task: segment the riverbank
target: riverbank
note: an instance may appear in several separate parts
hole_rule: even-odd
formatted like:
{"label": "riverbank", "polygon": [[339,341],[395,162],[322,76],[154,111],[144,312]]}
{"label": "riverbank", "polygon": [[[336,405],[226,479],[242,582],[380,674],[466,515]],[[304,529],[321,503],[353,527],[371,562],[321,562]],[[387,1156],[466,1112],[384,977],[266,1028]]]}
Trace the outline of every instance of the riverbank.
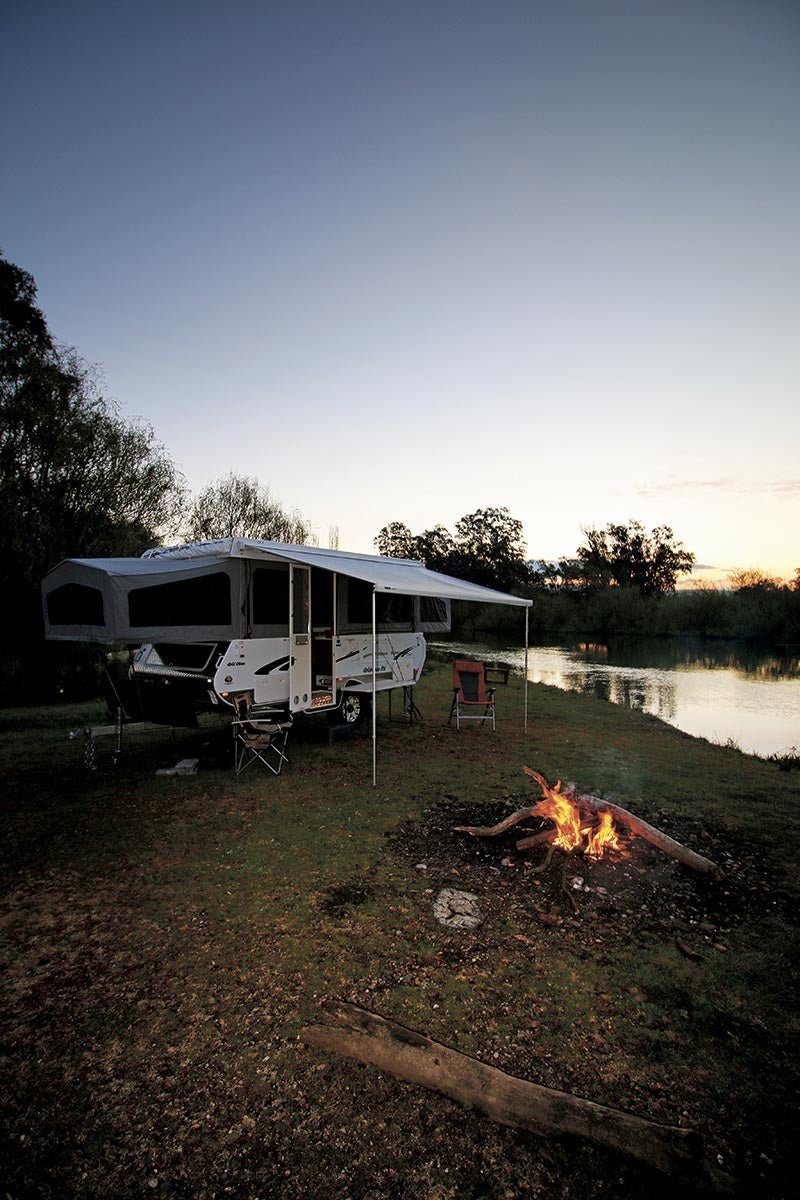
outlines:
{"label": "riverbank", "polygon": [[[368,736],[332,745],[309,735],[290,742],[291,767],[278,779],[251,770],[237,779],[220,763],[228,732],[141,734],[115,770],[101,745],[98,772],[88,775],[65,729],[89,719],[90,709],[5,713],[0,755],[7,780],[3,891],[5,1187],[12,1195],[209,1197],[219,1195],[393,1200],[395,1196],[476,1198],[557,1195],[573,1200],[674,1196],[674,1185],[617,1154],[512,1132],[386,1075],[304,1049],[296,1035],[328,996],[354,1001],[517,1075],[664,1122],[698,1128],[714,1162],[736,1177],[740,1195],[791,1195],[797,1086],[797,875],[793,855],[800,823],[800,777],[684,734],[643,714],[544,686],[531,687],[529,732],[522,731],[522,681],[498,689],[498,732],[448,727],[450,673],[434,665],[414,692],[425,721],[410,727],[380,714],[379,787],[371,789]],[[514,839],[486,846],[452,833],[452,824],[493,819],[532,800],[522,763],[612,797],[724,866],[723,883],[707,883],[638,843],[616,863],[578,863],[580,913],[574,916],[553,874],[531,875],[532,858],[516,851]],[[432,918],[432,901],[443,886],[458,886],[478,895],[485,922],[473,933],[445,929]],[[154,770],[191,755],[202,761],[196,777],[155,777]]]}
{"label": "riverbank", "polygon": [[[557,644],[542,644],[534,638],[527,653],[529,680],[591,695],[662,718],[685,732],[766,757],[778,758],[787,767],[800,761],[800,654],[770,650],[745,642],[681,638],[619,638],[575,640]],[[526,659],[523,646],[486,633],[480,641],[454,638],[430,641],[430,653],[448,662],[457,653],[460,657],[505,660],[522,675]]]}

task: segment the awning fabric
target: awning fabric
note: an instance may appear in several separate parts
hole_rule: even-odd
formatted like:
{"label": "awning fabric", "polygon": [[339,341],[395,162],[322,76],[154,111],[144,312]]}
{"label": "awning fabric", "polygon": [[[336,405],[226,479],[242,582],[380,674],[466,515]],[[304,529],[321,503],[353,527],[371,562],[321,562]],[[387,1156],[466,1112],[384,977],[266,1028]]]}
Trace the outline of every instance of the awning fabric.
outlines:
{"label": "awning fabric", "polygon": [[280,560],[332,571],[373,584],[376,591],[381,592],[527,607],[531,607],[531,600],[494,590],[430,570],[419,561],[362,554],[243,538],[228,538],[217,541],[148,551],[143,561],[159,561],[210,556]]}

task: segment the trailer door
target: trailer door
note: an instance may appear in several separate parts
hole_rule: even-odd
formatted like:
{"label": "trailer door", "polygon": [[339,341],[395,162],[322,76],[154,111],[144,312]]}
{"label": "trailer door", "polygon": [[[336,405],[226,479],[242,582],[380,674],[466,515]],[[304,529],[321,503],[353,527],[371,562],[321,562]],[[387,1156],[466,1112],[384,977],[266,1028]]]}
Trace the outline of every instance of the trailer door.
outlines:
{"label": "trailer door", "polygon": [[299,711],[309,707],[312,693],[311,678],[311,589],[310,568],[291,564],[290,570],[291,621],[290,648],[290,711]]}

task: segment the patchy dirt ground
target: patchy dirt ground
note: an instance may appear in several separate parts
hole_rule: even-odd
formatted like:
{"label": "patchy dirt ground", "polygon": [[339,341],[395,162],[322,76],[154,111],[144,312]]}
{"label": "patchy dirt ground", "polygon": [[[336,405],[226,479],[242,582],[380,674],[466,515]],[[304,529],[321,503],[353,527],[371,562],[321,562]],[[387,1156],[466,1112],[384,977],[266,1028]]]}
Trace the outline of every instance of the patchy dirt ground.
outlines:
{"label": "patchy dirt ground", "polygon": [[[362,746],[298,746],[289,771],[277,781],[220,772],[156,782],[145,750],[120,772],[90,778],[47,745],[33,767],[15,754],[0,902],[0,967],[3,973],[0,1060],[0,1191],[17,1200],[93,1200],[138,1197],[357,1200],[515,1200],[535,1196],[580,1200],[673,1198],[674,1185],[622,1156],[573,1142],[545,1140],[497,1126],[432,1093],[304,1047],[296,1036],[326,998],[350,999],[521,1077],[661,1121],[699,1129],[713,1160],[736,1179],[739,1196],[793,1197],[796,1108],[796,919],[767,858],[742,835],[668,809],[640,814],[723,865],[722,883],[700,879],[640,841],[609,862],[570,861],[566,878],[579,912],[562,893],[557,855],[547,873],[533,872],[544,852],[516,853],[517,828],[500,840],[478,841],[452,831],[454,824],[491,824],[531,799],[504,786],[525,759],[512,738],[462,742],[433,725],[407,734],[425,790],[412,792],[404,763],[377,796],[363,786]],[[434,896],[446,885],[477,894],[484,920],[475,931],[445,929],[432,917]],[[764,775],[764,805],[772,803],[773,779]],[[739,782],[742,767],[732,758],[729,787]],[[547,729],[548,743],[559,735],[556,714]],[[606,755],[610,734],[594,737]],[[184,756],[170,744],[164,761]],[[646,725],[647,746],[661,742]]]}
{"label": "patchy dirt ground", "polygon": [[[574,1196],[669,1196],[669,1183],[614,1154],[500,1129],[442,1099],[348,1062],[333,1061],[301,1047],[294,1036],[298,1013],[311,1013],[306,977],[285,967],[292,951],[279,927],[251,928],[186,903],[175,888],[167,920],[161,907],[175,861],[122,869],[114,879],[44,876],[19,882],[6,904],[2,930],[13,951],[6,960],[4,1175],[9,1196],[343,1196],[385,1200],[395,1196],[470,1197]],[[451,830],[453,823],[496,821],[517,804],[466,805],[449,798],[387,834],[388,855],[410,864],[413,875],[407,890],[379,869],[321,892],[317,909],[332,928],[346,926],[354,914],[390,897],[410,911],[361,978],[326,979],[330,991],[436,1034],[455,996],[481,998],[478,1006],[463,1005],[466,1025],[443,1039],[515,1074],[666,1121],[700,1121],[723,1165],[762,1188],[770,1179],[770,1144],[730,1136],[743,1095],[732,1094],[723,1109],[708,1113],[673,1070],[668,1047],[682,1045],[681,1025],[696,1002],[681,984],[665,996],[619,976],[615,955],[634,944],[681,944],[707,959],[726,954],[728,936],[743,912],[775,903],[756,863],[704,839],[704,850],[723,859],[729,871],[725,888],[714,889],[640,842],[608,862],[571,862],[566,876],[581,910],[575,914],[561,891],[559,866],[533,876],[530,858],[513,851],[518,829],[499,839],[477,841]],[[430,905],[440,886],[456,884],[480,895],[485,921],[475,933],[448,932],[430,921]],[[652,1037],[655,1071],[614,1051],[620,1010],[612,989],[620,986]],[[591,1011],[571,1003],[556,970],[584,970],[597,995]],[[745,1017],[723,1032],[731,1038],[753,1037]]]}
{"label": "patchy dirt ground", "polygon": [[[790,898],[781,891],[766,860],[743,842],[707,832],[700,823],[662,811],[647,815],[652,824],[661,821],[665,832],[718,864],[725,875],[720,883],[694,873],[641,839],[620,834],[622,849],[598,859],[556,852],[548,869],[538,873],[546,858],[546,848],[517,851],[516,843],[524,836],[550,827],[535,816],[497,837],[477,837],[453,831],[457,825],[492,826],[531,803],[529,792],[505,800],[475,805],[452,795],[426,810],[421,820],[410,821],[388,837],[394,851],[413,861],[419,871],[444,886],[458,876],[466,890],[482,889],[489,907],[530,917],[532,904],[538,920],[550,925],[569,923],[576,929],[589,930],[591,921],[602,920],[605,944],[627,936],[631,929],[688,938],[699,952],[705,945],[724,953],[719,940],[744,917],[770,914],[792,917],[794,907]],[[564,885],[571,892],[572,901],[564,894]]]}

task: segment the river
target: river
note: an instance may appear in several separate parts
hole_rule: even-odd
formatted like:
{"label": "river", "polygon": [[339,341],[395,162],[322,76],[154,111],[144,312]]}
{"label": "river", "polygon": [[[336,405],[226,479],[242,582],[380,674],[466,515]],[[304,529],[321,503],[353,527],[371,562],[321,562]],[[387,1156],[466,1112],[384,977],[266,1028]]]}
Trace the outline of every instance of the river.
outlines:
{"label": "river", "polygon": [[[741,642],[712,642],[689,639],[615,639],[608,641],[576,641],[558,645],[532,645],[528,652],[528,673],[530,681],[586,693],[654,715],[691,734],[722,744],[731,743],[748,753],[768,755],[800,747],[800,651],[795,647],[785,651],[758,649]],[[524,667],[524,648],[510,646],[487,635],[480,642],[432,640],[429,647],[434,654],[451,658],[456,654],[483,659],[502,659],[521,672]]]}

